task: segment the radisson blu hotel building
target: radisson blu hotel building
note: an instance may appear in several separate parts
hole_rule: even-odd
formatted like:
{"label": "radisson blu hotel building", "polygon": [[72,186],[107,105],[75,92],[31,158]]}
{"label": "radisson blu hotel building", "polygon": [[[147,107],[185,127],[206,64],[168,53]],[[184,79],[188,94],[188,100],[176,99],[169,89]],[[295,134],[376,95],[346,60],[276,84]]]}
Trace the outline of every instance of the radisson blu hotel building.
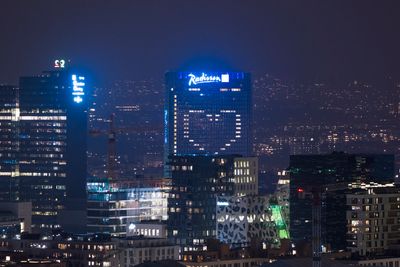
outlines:
{"label": "radisson blu hotel building", "polygon": [[[167,72],[166,77],[166,102],[164,115],[165,133],[165,141],[164,162],[168,163],[168,157],[175,155],[218,155],[237,154],[249,157],[252,153],[252,118],[251,114],[252,104],[250,74],[242,72]],[[166,175],[168,175],[168,167],[166,163]]]}

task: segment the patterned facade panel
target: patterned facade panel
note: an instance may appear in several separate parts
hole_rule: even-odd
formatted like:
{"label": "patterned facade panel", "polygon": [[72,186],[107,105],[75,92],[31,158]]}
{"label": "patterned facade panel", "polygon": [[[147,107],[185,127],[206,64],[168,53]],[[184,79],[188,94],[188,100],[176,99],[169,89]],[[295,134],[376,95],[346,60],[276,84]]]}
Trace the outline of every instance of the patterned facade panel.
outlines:
{"label": "patterned facade panel", "polygon": [[257,239],[270,244],[278,243],[278,237],[275,224],[272,218],[272,214],[269,203],[269,197],[259,196],[246,196],[242,197],[218,197],[217,204],[217,237],[221,242],[229,244],[234,247],[248,246],[252,239]]}

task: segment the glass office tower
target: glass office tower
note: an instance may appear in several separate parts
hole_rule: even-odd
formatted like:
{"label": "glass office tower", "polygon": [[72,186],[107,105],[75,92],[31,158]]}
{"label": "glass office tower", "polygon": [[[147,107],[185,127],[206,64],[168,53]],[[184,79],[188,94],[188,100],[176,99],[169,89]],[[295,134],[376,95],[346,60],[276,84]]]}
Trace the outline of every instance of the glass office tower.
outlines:
{"label": "glass office tower", "polygon": [[[246,156],[252,155],[251,100],[251,91],[250,74],[241,72],[168,72],[166,76],[166,101],[164,117],[165,133],[164,163],[168,163],[168,156],[173,155],[219,155],[236,154]],[[170,176],[170,172],[167,166],[165,175]]]}
{"label": "glass office tower", "polygon": [[229,155],[227,156],[172,156],[170,160],[172,179],[172,188],[169,195],[168,202],[168,218],[167,223],[168,237],[172,243],[180,245],[184,251],[201,250],[205,250],[206,240],[212,238],[216,239],[216,218],[217,196],[234,196],[235,190],[235,155]]}
{"label": "glass office tower", "polygon": [[68,209],[85,209],[86,195],[86,140],[87,128],[85,88],[85,78],[67,69],[60,68],[56,70],[43,72],[40,76],[20,77],[19,98],[18,104],[19,108],[18,123],[18,152],[16,158],[19,170],[14,173],[19,178],[18,199],[22,201],[32,201],[32,228],[37,231],[51,230],[60,226],[57,218],[61,211]]}

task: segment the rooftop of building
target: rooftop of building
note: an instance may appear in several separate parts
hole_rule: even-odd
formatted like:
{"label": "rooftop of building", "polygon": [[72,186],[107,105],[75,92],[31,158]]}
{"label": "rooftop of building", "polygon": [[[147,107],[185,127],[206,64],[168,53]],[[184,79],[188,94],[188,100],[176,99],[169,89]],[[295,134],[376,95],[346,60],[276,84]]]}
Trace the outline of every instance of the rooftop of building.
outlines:
{"label": "rooftop of building", "polygon": [[293,158],[298,158],[296,159],[303,158],[308,158],[313,157],[318,158],[337,157],[348,157],[361,156],[363,157],[378,156],[382,157],[381,156],[390,158],[394,158],[394,156],[393,154],[383,153],[349,153],[342,151],[334,151],[330,153],[320,154],[306,154],[290,155],[291,160]]}
{"label": "rooftop of building", "polygon": [[399,194],[400,192],[400,185],[396,185],[395,183],[389,183],[383,184],[371,182],[372,183],[362,184],[357,187],[352,188],[352,190],[351,194],[354,195],[360,195],[389,194]]}
{"label": "rooftop of building", "polygon": [[108,234],[99,233],[95,234],[73,234],[62,232],[54,231],[54,233],[50,234],[25,233],[21,233],[20,240],[32,240],[55,241],[78,242],[113,242],[110,235]]}
{"label": "rooftop of building", "polygon": [[[308,266],[312,266],[312,258],[310,257],[295,257],[293,258],[279,259],[267,264],[262,265],[262,267],[291,267]],[[326,257],[322,257],[321,264],[322,266],[327,267],[343,267],[354,266],[347,263],[341,261],[330,259]]]}
{"label": "rooftop of building", "polygon": [[132,188],[149,188],[158,187],[162,188],[171,184],[171,179],[167,178],[135,178],[129,179],[125,178],[113,179],[102,177],[104,178],[96,177],[92,177],[87,180],[88,187],[98,185],[98,187],[106,188],[110,189],[115,188],[121,189]]}
{"label": "rooftop of building", "polygon": [[160,247],[158,246],[167,247],[172,247],[177,245],[170,243],[167,238],[162,238],[146,237],[142,235],[139,236],[132,236],[123,238],[113,239],[114,240],[118,240],[120,245],[124,246],[125,247],[129,247],[133,248],[138,247],[144,248],[142,247]]}
{"label": "rooftop of building", "polygon": [[148,220],[142,220],[139,222],[135,222],[136,225],[145,224],[153,224],[166,225],[165,221],[160,220],[156,219],[150,219]]}
{"label": "rooftop of building", "polygon": [[186,266],[181,264],[176,261],[172,260],[161,260],[163,261],[152,262],[148,262],[142,263],[138,265],[135,266],[137,267],[181,267]]}

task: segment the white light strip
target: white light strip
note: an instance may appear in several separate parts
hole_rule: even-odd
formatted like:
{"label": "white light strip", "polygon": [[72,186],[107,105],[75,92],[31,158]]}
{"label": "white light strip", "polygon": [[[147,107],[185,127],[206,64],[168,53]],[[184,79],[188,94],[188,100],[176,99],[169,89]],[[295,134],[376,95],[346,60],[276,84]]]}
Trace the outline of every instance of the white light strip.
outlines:
{"label": "white light strip", "polygon": [[43,121],[50,120],[48,121],[56,120],[60,120],[62,121],[67,119],[67,117],[65,116],[26,116],[22,115],[21,117],[20,115],[20,120],[34,120]]}

